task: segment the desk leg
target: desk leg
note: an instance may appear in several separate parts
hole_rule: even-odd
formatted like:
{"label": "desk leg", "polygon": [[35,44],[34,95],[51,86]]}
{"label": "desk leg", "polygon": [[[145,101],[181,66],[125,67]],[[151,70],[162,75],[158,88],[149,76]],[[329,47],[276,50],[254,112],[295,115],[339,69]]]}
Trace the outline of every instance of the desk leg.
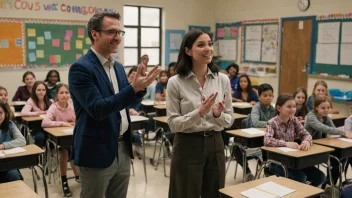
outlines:
{"label": "desk leg", "polygon": [[280,162],[273,160],[266,160],[268,161],[264,161],[262,165],[259,170],[259,171],[256,172],[255,179],[259,179],[260,176],[262,171],[263,171],[264,168],[272,163],[273,163],[282,167],[283,168],[285,177],[288,178],[288,170],[286,166]]}
{"label": "desk leg", "polygon": [[155,166],[155,170],[157,170],[158,169],[159,161],[161,154],[164,142],[164,140],[163,135],[164,131],[162,128],[161,134],[162,132],[161,137],[161,142],[159,150],[159,154],[157,160],[157,164]]}
{"label": "desk leg", "polygon": [[[234,144],[229,148],[231,149],[230,152],[230,156],[226,169],[225,175],[227,175],[228,170],[231,162],[234,158],[233,156],[234,156],[233,150],[234,151],[235,144]],[[236,180],[236,175],[237,169],[236,167],[235,174],[235,178]]]}
{"label": "desk leg", "polygon": [[45,197],[48,198],[49,197],[48,194],[48,189],[46,180],[45,176],[45,172],[43,168],[39,165],[36,166],[41,169],[43,177],[43,182],[45,193]]}
{"label": "desk leg", "polygon": [[38,193],[37,190],[37,184],[34,171],[34,166],[31,167],[32,177],[34,186],[34,190],[37,194]]}
{"label": "desk leg", "polygon": [[337,197],[340,197],[340,192],[342,188],[342,164],[338,158],[336,156],[330,155],[330,157],[328,161],[328,167],[330,183],[332,192],[332,198],[335,198],[336,197],[334,192],[335,187],[335,183],[334,185],[333,182],[331,172],[330,159],[334,159],[338,162],[339,168],[340,177],[339,182],[338,191],[338,195]]}
{"label": "desk leg", "polygon": [[146,133],[144,129],[143,132],[142,136],[143,146],[143,164],[144,166],[145,180],[147,184],[147,177],[146,162],[146,157],[145,146],[146,148],[145,141],[145,137]]}

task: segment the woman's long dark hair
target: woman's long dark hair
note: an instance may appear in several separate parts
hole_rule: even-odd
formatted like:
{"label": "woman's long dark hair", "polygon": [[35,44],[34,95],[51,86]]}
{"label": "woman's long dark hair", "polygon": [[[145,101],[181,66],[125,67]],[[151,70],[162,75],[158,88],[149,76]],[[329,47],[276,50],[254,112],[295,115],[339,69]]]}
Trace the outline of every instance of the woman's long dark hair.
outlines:
{"label": "woman's long dark hair", "polygon": [[42,81],[37,81],[33,86],[31,96],[31,98],[35,104],[36,104],[38,108],[39,106],[39,100],[36,94],[36,90],[38,86],[42,84],[43,85],[44,85],[46,92],[45,96],[44,97],[44,109],[41,110],[45,111],[50,108],[51,103],[50,99],[48,95],[48,88],[46,84]]}
{"label": "woman's long dark hair", "polygon": [[3,109],[4,113],[5,113],[5,117],[4,120],[1,125],[0,128],[2,131],[2,133],[5,133],[9,131],[10,118],[8,109],[6,108],[6,104],[4,104],[4,103],[0,101],[0,108]]}
{"label": "woman's long dark hair", "polygon": [[[192,47],[194,43],[198,38],[200,36],[203,34],[207,34],[211,39],[211,35],[207,32],[203,30],[199,29],[192,29],[186,33],[181,44],[180,50],[175,68],[177,74],[183,77],[187,76],[192,70],[193,63],[192,62],[192,57],[186,54],[185,50],[188,49],[192,49]],[[219,67],[214,63],[214,59],[212,59],[212,60],[208,65],[208,67],[212,72],[217,74],[219,71]]]}
{"label": "woman's long dark hair", "polygon": [[[307,91],[303,88],[297,88],[296,92],[293,95],[294,99],[298,93],[302,92],[305,96],[305,98],[304,103],[303,103],[300,111],[301,111],[303,119],[306,115],[307,115],[309,111],[307,106],[307,102],[308,98]],[[296,111],[296,116],[298,112],[299,111]]]}
{"label": "woman's long dark hair", "polygon": [[[5,103],[5,107],[9,113],[9,119],[14,122],[15,121],[15,117],[13,112],[12,112],[9,104],[7,103]],[[0,85],[0,90],[3,90],[7,92],[5,93],[8,93],[7,89],[1,86]]]}
{"label": "woman's long dark hair", "polygon": [[248,83],[248,85],[245,91],[247,92],[248,94],[247,102],[251,102],[249,100],[252,96],[253,90],[252,92],[252,87],[250,79],[248,75],[244,74],[245,75],[241,75],[239,78],[237,85],[237,90],[238,88],[240,92],[243,92],[244,90],[243,91],[241,87],[240,86],[240,82],[241,78],[246,78],[246,79]]}

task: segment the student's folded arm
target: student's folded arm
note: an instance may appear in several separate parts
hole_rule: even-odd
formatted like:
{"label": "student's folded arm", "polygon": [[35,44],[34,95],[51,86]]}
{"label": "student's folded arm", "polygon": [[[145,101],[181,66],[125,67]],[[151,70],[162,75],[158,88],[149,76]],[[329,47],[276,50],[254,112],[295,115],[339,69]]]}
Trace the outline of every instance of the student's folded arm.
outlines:
{"label": "student's folded arm", "polygon": [[37,112],[32,112],[33,106],[31,99],[29,99],[26,103],[26,105],[22,108],[21,112],[21,116],[33,116],[37,115]]}
{"label": "student's folded arm", "polygon": [[9,149],[19,147],[26,145],[26,141],[24,137],[17,127],[12,121],[10,124],[10,126],[9,131],[13,140],[12,140],[8,142],[3,142],[2,144],[4,145],[5,149]]}
{"label": "student's folded arm", "polygon": [[265,146],[276,147],[284,147],[286,146],[286,142],[284,140],[276,139],[274,136],[276,130],[277,132],[277,126],[272,123],[268,123],[266,127],[266,132],[264,136],[264,144]]}
{"label": "student's folded arm", "polygon": [[202,118],[199,113],[199,109],[198,108],[184,115],[181,115],[180,108],[180,96],[178,88],[178,86],[175,81],[174,82],[171,78],[168,83],[167,94],[166,93],[167,99],[166,106],[168,119],[167,121],[170,128],[172,132],[183,132],[190,128],[194,127],[199,126],[200,123]]}
{"label": "student's folded arm", "polygon": [[54,108],[52,107],[50,107],[42,122],[41,126],[44,128],[58,127],[63,125],[62,124],[65,122],[59,121],[55,121],[55,117]]}
{"label": "student's folded arm", "polygon": [[267,125],[267,121],[260,121],[260,112],[259,107],[257,107],[256,105],[254,106],[253,107],[250,115],[251,117],[252,126],[256,128],[265,128]]}
{"label": "student's folded arm", "polygon": [[92,117],[96,120],[102,120],[114,113],[126,108],[138,101],[139,97],[140,98],[131,85],[129,85],[120,90],[119,93],[113,95],[109,97],[103,98],[93,79],[96,74],[92,72],[84,66],[78,63],[74,63],[70,68],[69,75],[69,82],[70,92],[86,112]]}
{"label": "student's folded arm", "polygon": [[234,121],[233,112],[233,110],[231,98],[231,90],[230,83],[228,83],[225,89],[226,97],[225,105],[224,106],[224,110],[220,115],[220,116],[216,118],[214,116],[214,118],[217,123],[225,128],[230,128],[232,125]]}
{"label": "student's folded arm", "polygon": [[331,120],[332,119],[329,119],[327,124],[330,126],[328,126],[319,121],[315,115],[313,114],[307,114],[306,119],[306,124],[311,127],[315,129],[316,131],[320,131],[320,132],[332,135],[344,135],[345,133],[345,132],[336,128],[335,127]]}

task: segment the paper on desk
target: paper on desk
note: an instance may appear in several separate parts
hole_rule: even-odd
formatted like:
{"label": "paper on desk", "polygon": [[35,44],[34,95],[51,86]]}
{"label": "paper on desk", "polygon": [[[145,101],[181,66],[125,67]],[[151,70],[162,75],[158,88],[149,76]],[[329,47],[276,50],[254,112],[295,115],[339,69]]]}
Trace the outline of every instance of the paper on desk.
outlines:
{"label": "paper on desk", "polygon": [[1,151],[6,155],[19,153],[24,152],[26,152],[26,150],[20,147],[16,147],[18,148],[14,148]]}
{"label": "paper on desk", "polygon": [[5,154],[1,152],[0,153],[0,158],[5,156]]}
{"label": "paper on desk", "polygon": [[65,133],[68,134],[73,134],[73,130],[75,129],[71,128],[73,129],[66,129],[61,131]]}
{"label": "paper on desk", "polygon": [[264,131],[254,128],[249,128],[247,129],[241,129],[241,131],[252,135],[260,134],[264,135],[266,133]]}
{"label": "paper on desk", "polygon": [[338,138],[339,140],[352,143],[352,139],[342,138]]}
{"label": "paper on desk", "polygon": [[277,198],[278,196],[267,193],[263,191],[259,190],[255,188],[251,188],[245,191],[241,192],[241,196],[242,195],[248,198]]}
{"label": "paper on desk", "polygon": [[242,106],[246,107],[249,106],[247,107],[253,106],[251,104],[244,102],[235,102],[231,104],[234,106]]}
{"label": "paper on desk", "polygon": [[295,192],[295,190],[288,188],[273,182],[267,182],[265,183],[260,185],[256,187],[256,188],[269,193],[272,194],[278,195],[278,197],[282,197],[289,194],[293,192]]}
{"label": "paper on desk", "polygon": [[278,149],[285,152],[289,152],[298,151],[298,149],[294,149],[286,147],[277,147]]}
{"label": "paper on desk", "polygon": [[150,100],[152,101],[142,101],[141,104],[146,106],[150,106],[154,105],[154,101]]}
{"label": "paper on desk", "polygon": [[160,105],[166,105],[166,101],[161,101],[157,103]]}

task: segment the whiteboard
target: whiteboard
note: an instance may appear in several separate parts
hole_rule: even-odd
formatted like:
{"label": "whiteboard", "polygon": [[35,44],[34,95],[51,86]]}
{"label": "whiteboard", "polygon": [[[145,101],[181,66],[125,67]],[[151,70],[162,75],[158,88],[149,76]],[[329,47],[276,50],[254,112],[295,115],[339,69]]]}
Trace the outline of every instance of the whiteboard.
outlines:
{"label": "whiteboard", "polygon": [[352,22],[343,22],[342,25],[342,35],[341,42],[344,43],[352,43]]}
{"label": "whiteboard", "polygon": [[316,63],[326,64],[330,64],[337,65],[338,63],[338,44],[317,44],[316,49]]}
{"label": "whiteboard", "polygon": [[236,60],[237,58],[237,40],[219,40],[219,45],[218,47],[219,55],[222,56],[221,60]]}
{"label": "whiteboard", "polygon": [[339,43],[339,38],[340,22],[327,22],[325,23],[319,23],[318,30],[318,43]]}
{"label": "whiteboard", "polygon": [[263,41],[262,44],[261,49],[261,61],[264,62],[276,62],[277,60],[277,48],[278,44],[277,42],[278,36],[278,32],[279,26],[276,24],[272,24],[274,25],[263,25],[262,36]]}
{"label": "whiteboard", "polygon": [[261,48],[262,30],[262,25],[256,25],[252,26],[246,26],[245,45],[245,60],[248,61],[260,61],[261,52]]}
{"label": "whiteboard", "polygon": [[340,55],[340,65],[352,65],[352,44],[341,44]]}

